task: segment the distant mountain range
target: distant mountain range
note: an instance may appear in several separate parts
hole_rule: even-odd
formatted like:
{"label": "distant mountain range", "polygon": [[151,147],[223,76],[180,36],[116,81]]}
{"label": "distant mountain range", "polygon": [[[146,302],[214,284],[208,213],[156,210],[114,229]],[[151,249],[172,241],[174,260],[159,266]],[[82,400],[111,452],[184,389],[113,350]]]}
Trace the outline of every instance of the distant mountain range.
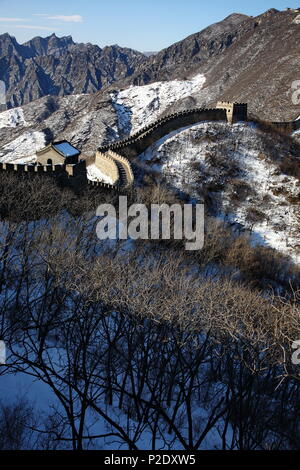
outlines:
{"label": "distant mountain range", "polygon": [[115,45],[103,48],[89,44],[76,44],[70,36],[59,38],[54,34],[46,38],[37,37],[22,45],[18,44],[16,39],[6,34],[0,35],[0,78],[6,82],[8,108],[22,105],[47,95],[62,96],[97,92],[94,102],[106,100],[111,91],[127,88],[131,85],[142,85],[160,81],[179,79],[189,79],[199,73],[205,75],[205,83],[200,93],[192,96],[190,102],[202,106],[213,106],[216,100],[220,99],[247,102],[251,113],[266,119],[281,120],[293,119],[300,114],[300,106],[292,102],[292,83],[300,78],[299,52],[300,48],[300,9],[288,9],[282,12],[272,9],[256,17],[235,13],[203,30],[184,39],[159,52],[150,55]]}
{"label": "distant mountain range", "polygon": [[152,56],[157,54],[157,52],[153,51],[143,51],[143,54],[148,57]]}
{"label": "distant mountain range", "polygon": [[9,108],[21,105],[47,95],[65,96],[70,94],[91,93],[97,91],[117,80],[131,75],[139,64],[145,61],[146,57],[143,53],[115,45],[103,48],[90,44],[75,44],[71,36],[59,38],[54,34],[46,38],[36,37],[24,44],[20,45],[15,38],[6,33],[0,36],[0,79],[6,83],[7,91],[7,104]]}
{"label": "distant mountain range", "polygon": [[300,64],[299,60],[300,42],[300,9],[288,9],[281,11],[271,9],[256,17],[251,17],[241,14],[233,14],[218,23],[212,25],[200,32],[192,35],[148,58],[146,62],[138,65],[133,75],[123,80],[120,86],[124,87],[130,84],[140,85],[156,81],[188,78],[197,73],[205,74],[206,81],[203,89],[206,93],[205,100],[200,104],[211,105],[218,99],[249,103],[250,111],[265,119],[284,120],[292,119],[300,113],[300,106],[292,102],[292,83],[300,78]]}

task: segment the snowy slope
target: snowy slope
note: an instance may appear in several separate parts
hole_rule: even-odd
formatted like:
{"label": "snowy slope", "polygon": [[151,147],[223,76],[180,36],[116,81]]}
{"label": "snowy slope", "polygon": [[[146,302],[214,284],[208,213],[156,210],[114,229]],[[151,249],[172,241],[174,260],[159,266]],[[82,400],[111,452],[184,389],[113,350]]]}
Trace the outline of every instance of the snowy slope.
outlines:
{"label": "snowy slope", "polygon": [[300,24],[300,15],[298,15],[294,18],[293,23],[298,24]]}
{"label": "snowy slope", "polygon": [[198,74],[190,80],[183,81],[177,80],[162,82],[158,82],[142,86],[132,86],[122,91],[112,93],[111,96],[113,104],[118,116],[119,124],[119,128],[125,133],[133,133],[152,122],[163,112],[175,102],[188,97],[195,93],[200,91],[204,84],[206,79],[204,75]]}
{"label": "snowy slope", "polygon": [[0,129],[9,127],[26,126],[26,122],[24,116],[23,109],[21,108],[14,108],[0,113]]}
{"label": "snowy slope", "polygon": [[[269,157],[264,145],[263,135],[257,131],[253,125],[240,123],[232,126],[225,123],[203,123],[176,130],[155,143],[140,155],[140,159],[150,165],[152,160],[156,162],[151,167],[161,171],[175,187],[199,198],[208,189],[212,197],[219,201],[219,215],[230,222],[239,224],[251,231],[253,242],[267,245],[291,256],[295,261],[300,262],[300,246],[299,227],[300,206],[298,201],[300,190],[300,182],[295,178],[281,173],[276,165]],[[244,185],[248,194],[242,198],[240,189]],[[211,191],[212,184],[218,185],[219,189]]]}
{"label": "snowy slope", "polygon": [[45,136],[44,132],[34,131],[27,131],[0,149],[0,162],[4,162],[25,163],[32,162],[36,160],[35,151],[42,149],[46,145]]}

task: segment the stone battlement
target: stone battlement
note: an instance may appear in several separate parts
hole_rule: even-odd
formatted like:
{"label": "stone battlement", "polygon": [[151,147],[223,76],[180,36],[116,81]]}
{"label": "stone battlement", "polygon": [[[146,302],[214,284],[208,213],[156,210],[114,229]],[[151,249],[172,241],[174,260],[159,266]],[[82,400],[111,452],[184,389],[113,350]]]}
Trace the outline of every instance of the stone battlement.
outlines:
{"label": "stone battlement", "polygon": [[84,171],[85,167],[85,163],[83,160],[81,163],[75,164],[59,165],[61,164],[53,165],[25,164],[9,162],[0,162],[0,170],[7,171],[12,171],[22,173],[33,173],[41,175],[42,174],[56,175],[58,174],[65,173],[68,177],[72,177],[77,176]]}
{"label": "stone battlement", "polygon": [[[98,148],[94,157],[88,159],[75,164],[53,165],[37,165],[6,163],[0,163],[0,170],[7,170],[28,172],[34,172],[40,174],[54,174],[64,172],[69,177],[79,177],[86,176],[86,165],[95,164],[100,171],[111,179],[114,184],[110,184],[99,181],[87,181],[90,185],[95,186],[118,189],[122,187],[130,187],[134,182],[134,175],[130,161],[142,153],[155,142],[173,131],[184,127],[202,122],[215,121],[226,121],[230,123],[247,120],[247,103],[237,103],[223,100],[219,100],[215,108],[195,108],[170,114],[163,117],[144,127],[129,137],[120,140]],[[294,130],[300,128],[300,119],[290,123],[271,123],[274,127]]]}
{"label": "stone battlement", "polygon": [[227,118],[228,123],[233,123],[239,121],[247,121],[247,103],[237,103],[226,101],[218,101],[217,104],[217,109],[225,109]]}
{"label": "stone battlement", "polygon": [[205,121],[226,121],[227,117],[225,109],[218,109],[214,108],[210,109],[202,108],[195,108],[190,110],[174,113],[159,119],[153,123],[141,129],[141,130],[129,137],[99,148],[98,150],[104,153],[109,151],[113,151],[122,156],[130,159],[135,157],[156,141],[173,131],[183,127]]}

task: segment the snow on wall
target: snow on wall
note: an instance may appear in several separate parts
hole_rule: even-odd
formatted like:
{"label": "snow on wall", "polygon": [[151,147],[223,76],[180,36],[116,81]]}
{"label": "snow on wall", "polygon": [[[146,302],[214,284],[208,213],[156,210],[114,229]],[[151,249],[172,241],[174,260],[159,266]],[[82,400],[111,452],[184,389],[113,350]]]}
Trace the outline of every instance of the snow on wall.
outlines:
{"label": "snow on wall", "polygon": [[123,91],[111,93],[112,102],[118,116],[119,126],[122,132],[132,134],[153,121],[172,104],[201,90],[204,84],[206,79],[203,74],[198,74],[190,80],[177,80],[162,82],[156,82],[148,85],[140,86],[131,86]]}
{"label": "snow on wall", "polygon": [[101,172],[95,164],[91,164],[93,165],[88,165],[86,168],[87,174],[87,178],[92,181],[108,183],[109,184],[113,184],[113,183],[112,179],[108,176]]}

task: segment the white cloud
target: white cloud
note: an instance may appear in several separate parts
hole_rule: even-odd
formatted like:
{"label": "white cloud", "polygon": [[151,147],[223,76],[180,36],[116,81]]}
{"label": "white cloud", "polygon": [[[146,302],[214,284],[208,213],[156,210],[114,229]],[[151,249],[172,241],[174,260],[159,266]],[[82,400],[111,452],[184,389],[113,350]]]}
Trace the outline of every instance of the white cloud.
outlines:
{"label": "white cloud", "polygon": [[30,20],[22,18],[6,17],[0,17],[0,22],[15,22],[26,21],[30,21]]}
{"label": "white cloud", "polygon": [[51,16],[47,14],[34,14],[34,16],[39,16],[49,20],[57,20],[65,22],[69,22],[78,23],[83,22],[83,17],[80,15],[68,15],[70,16],[62,15],[55,15]]}

